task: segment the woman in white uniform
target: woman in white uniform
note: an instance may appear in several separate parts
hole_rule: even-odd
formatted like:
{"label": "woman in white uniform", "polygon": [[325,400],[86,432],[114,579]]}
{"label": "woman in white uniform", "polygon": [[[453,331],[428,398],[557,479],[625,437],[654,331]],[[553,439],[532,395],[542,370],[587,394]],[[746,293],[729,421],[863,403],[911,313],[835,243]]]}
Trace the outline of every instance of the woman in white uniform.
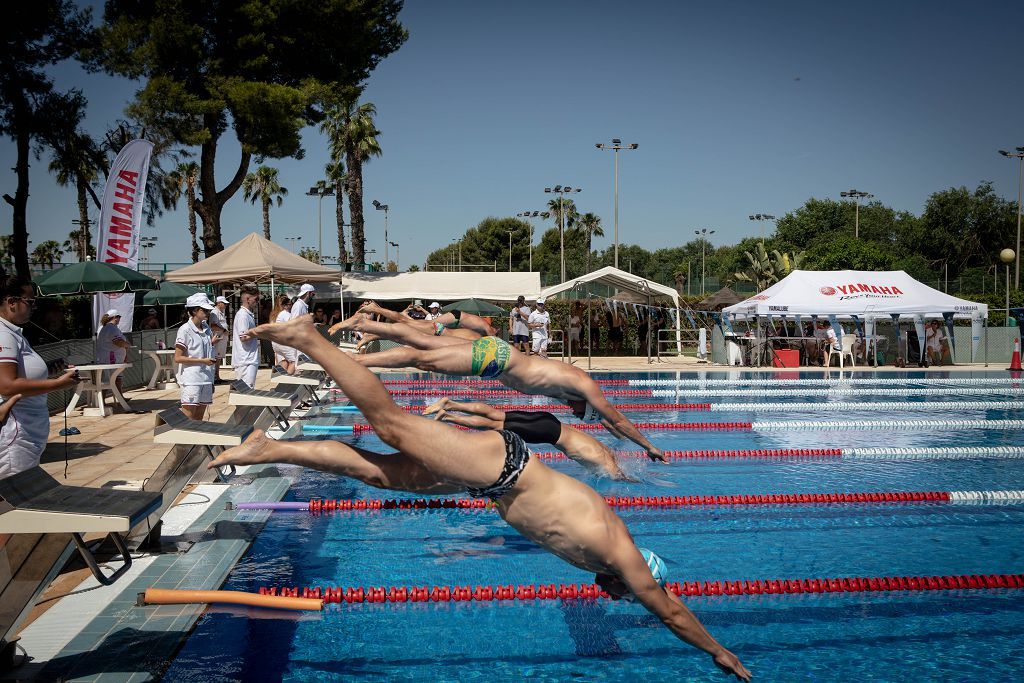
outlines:
{"label": "woman in white uniform", "polygon": [[[122,315],[115,309],[110,309],[100,318],[101,328],[97,335],[95,352],[95,363],[100,364],[115,364],[124,363],[127,355],[127,351],[131,346],[124,336],[119,327]],[[116,382],[117,389],[123,392],[122,376],[118,375]],[[105,375],[110,371],[104,371]]]}
{"label": "woman in white uniform", "polygon": [[31,284],[16,278],[0,279],[0,399],[6,402],[19,394],[22,398],[14,402],[0,429],[0,478],[10,476],[38,465],[49,435],[49,415],[46,396],[49,392],[72,388],[79,381],[76,369],[67,369],[57,378],[49,379],[47,365],[24,338],[21,326],[28,322],[35,307],[34,293]]}
{"label": "woman in white uniform", "polygon": [[[274,342],[272,345],[275,355],[275,363],[282,371],[288,374],[294,374],[297,370],[297,350]],[[271,313],[271,319],[277,323],[281,323],[286,322],[291,319],[291,307],[292,303],[288,296],[282,295],[278,299],[277,305]]]}
{"label": "woman in white uniform", "polygon": [[185,307],[190,319],[180,327],[176,337],[174,362],[178,365],[177,382],[181,390],[181,410],[192,419],[201,420],[208,405],[212,404],[214,384],[214,367],[216,363],[214,346],[220,338],[213,334],[206,321],[210,311],[215,307],[203,292],[191,296],[186,300]]}

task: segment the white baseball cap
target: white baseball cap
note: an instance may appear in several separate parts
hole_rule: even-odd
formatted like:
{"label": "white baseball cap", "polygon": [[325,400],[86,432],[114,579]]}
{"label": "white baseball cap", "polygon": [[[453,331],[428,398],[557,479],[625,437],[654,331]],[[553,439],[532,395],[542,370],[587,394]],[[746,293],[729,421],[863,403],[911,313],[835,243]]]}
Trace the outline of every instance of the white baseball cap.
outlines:
{"label": "white baseball cap", "polygon": [[116,309],[110,309],[106,311],[105,315],[110,318],[119,317],[123,315]]}
{"label": "white baseball cap", "polygon": [[435,301],[430,304],[428,308],[439,308],[441,307],[439,303]]}
{"label": "white baseball cap", "polygon": [[298,296],[302,296],[307,293],[315,292],[315,288],[311,284],[305,283],[300,288]]}
{"label": "white baseball cap", "polygon": [[229,304],[230,303],[226,297],[222,296],[217,296],[216,298],[216,302],[219,303]]}
{"label": "white baseball cap", "polygon": [[185,308],[190,309],[196,307],[200,307],[206,310],[211,310],[215,307],[210,301],[208,297],[205,293],[197,293],[188,297],[185,303]]}
{"label": "white baseball cap", "polygon": [[539,305],[541,305],[545,304],[546,299],[543,297],[536,299],[536,303]]}

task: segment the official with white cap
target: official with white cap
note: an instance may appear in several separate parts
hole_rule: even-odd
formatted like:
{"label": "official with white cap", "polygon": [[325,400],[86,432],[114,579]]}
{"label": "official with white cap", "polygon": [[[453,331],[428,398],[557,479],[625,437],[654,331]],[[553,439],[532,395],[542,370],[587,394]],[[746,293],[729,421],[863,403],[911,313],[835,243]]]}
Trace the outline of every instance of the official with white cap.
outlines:
{"label": "official with white cap", "polygon": [[[118,327],[121,320],[121,313],[116,309],[108,309],[100,319],[101,328],[97,334],[95,349],[95,363],[100,364],[118,364],[126,362],[127,350],[132,347]],[[119,374],[115,382],[120,392],[123,386],[122,378]],[[103,372],[105,381],[110,372],[108,369]]]}
{"label": "official with white cap", "polygon": [[213,334],[219,335],[220,341],[214,346],[215,357],[218,362],[215,367],[215,384],[221,383],[221,379],[219,374],[223,359],[226,355],[228,340],[230,332],[226,310],[229,303],[228,299],[223,296],[216,296],[214,309],[210,311],[209,322]]}
{"label": "official with white cap", "polygon": [[204,292],[190,295],[184,305],[189,318],[179,329],[176,337],[174,362],[178,364],[177,381],[181,390],[181,409],[189,418],[201,420],[208,405],[212,404],[214,384],[214,367],[217,363],[215,356],[214,345],[219,339],[214,337],[207,322],[210,312],[216,308]]}
{"label": "official with white cap", "polygon": [[530,328],[532,337],[532,353],[546,358],[549,341],[549,333],[550,315],[546,308],[545,298],[541,297],[536,300],[536,308],[530,315],[528,319],[528,327]]}
{"label": "official with white cap", "polygon": [[435,301],[429,304],[426,320],[432,320],[441,317],[443,313],[439,302]]}
{"label": "official with white cap", "polygon": [[315,289],[311,284],[305,283],[300,287],[298,295],[293,301],[291,312],[291,317],[293,318],[308,314],[309,310],[308,304],[315,294]]}

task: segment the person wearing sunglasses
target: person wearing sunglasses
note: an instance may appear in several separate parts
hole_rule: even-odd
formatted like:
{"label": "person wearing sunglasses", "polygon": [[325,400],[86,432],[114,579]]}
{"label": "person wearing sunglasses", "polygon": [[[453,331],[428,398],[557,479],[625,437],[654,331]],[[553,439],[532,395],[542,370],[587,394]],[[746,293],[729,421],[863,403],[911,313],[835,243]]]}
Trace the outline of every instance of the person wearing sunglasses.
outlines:
{"label": "person wearing sunglasses", "polygon": [[22,328],[30,319],[35,309],[35,300],[32,285],[27,281],[14,277],[0,278],[0,401],[4,402],[20,394],[21,399],[12,404],[0,430],[0,479],[37,466],[49,435],[49,414],[46,395],[51,392],[71,388],[80,380],[74,368],[61,369],[58,377],[51,378],[47,364],[32,348],[24,336]]}

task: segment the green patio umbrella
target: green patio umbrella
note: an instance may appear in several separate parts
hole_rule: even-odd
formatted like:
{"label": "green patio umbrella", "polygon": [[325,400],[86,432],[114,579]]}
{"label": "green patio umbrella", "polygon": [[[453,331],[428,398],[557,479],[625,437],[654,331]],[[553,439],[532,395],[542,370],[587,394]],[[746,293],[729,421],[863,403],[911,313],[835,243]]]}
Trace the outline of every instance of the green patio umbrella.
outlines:
{"label": "green patio umbrella", "polygon": [[159,289],[147,292],[143,298],[143,304],[148,305],[154,305],[158,304],[167,305],[183,304],[188,297],[201,291],[197,288],[182,284],[166,281],[159,283]]}
{"label": "green patio umbrella", "polygon": [[474,298],[453,302],[443,307],[441,311],[448,312],[456,310],[481,316],[493,316],[507,314],[506,310],[488,302]]}
{"label": "green patio umbrella", "polygon": [[142,291],[157,289],[158,285],[154,279],[123,266],[93,261],[87,261],[68,265],[44,274],[33,281],[41,296],[50,296]]}

